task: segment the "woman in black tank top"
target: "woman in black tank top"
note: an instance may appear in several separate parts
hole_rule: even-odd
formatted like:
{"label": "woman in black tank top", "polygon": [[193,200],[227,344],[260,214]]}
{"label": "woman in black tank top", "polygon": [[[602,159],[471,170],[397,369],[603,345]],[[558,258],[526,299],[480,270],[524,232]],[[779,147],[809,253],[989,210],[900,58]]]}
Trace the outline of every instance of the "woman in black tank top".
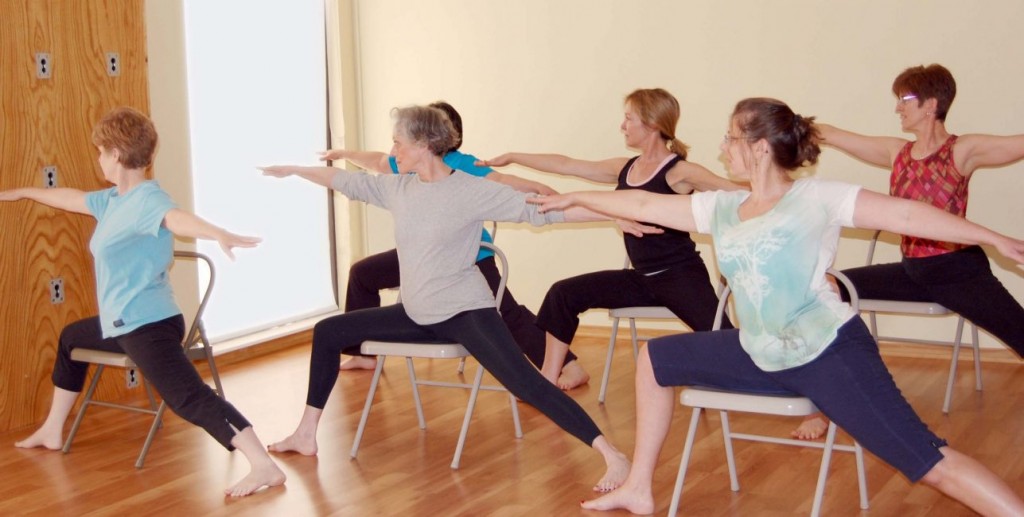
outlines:
{"label": "woman in black tank top", "polygon": [[[578,326],[580,313],[593,308],[616,308],[632,306],[666,306],[693,330],[710,330],[717,301],[706,267],[688,233],[664,228],[639,221],[619,221],[618,225],[623,232],[626,251],[633,268],[594,272],[556,282],[549,290],[538,314],[538,325],[547,332],[543,376],[563,389],[571,389],[587,382],[590,377],[577,361],[563,362]],[[639,150],[641,155],[631,158],[614,158],[597,161],[579,160],[556,154],[508,153],[482,163],[492,166],[518,164],[546,172],[575,176],[592,181],[616,185],[616,189],[639,189],[662,194],[687,194],[695,190],[734,190],[742,187],[712,173],[702,166],[685,161],[688,147],[676,138],[675,130],[679,117],[679,102],[664,89],[639,89],[626,96],[624,120],[620,126],[627,147]]]}

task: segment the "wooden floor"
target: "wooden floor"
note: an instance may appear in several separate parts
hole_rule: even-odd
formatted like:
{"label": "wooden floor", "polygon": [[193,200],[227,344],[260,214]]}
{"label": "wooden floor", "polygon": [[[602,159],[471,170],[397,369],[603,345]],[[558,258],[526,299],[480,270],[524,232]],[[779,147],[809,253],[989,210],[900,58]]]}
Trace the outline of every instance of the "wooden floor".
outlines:
{"label": "wooden floor", "polygon": [[[370,372],[343,373],[321,422],[319,457],[281,456],[279,462],[288,475],[287,487],[268,490],[240,500],[224,499],[220,491],[246,472],[241,454],[226,452],[203,432],[170,414],[142,470],[132,467],[148,427],[143,416],[100,408],[91,409],[71,453],[16,449],[9,445],[27,434],[27,428],[0,436],[0,515],[27,514],[66,515],[500,515],[574,515],[603,470],[599,455],[561,431],[531,407],[521,405],[525,437],[516,441],[505,395],[483,392],[459,471],[449,468],[468,393],[429,387],[423,390],[429,429],[418,430],[404,363],[389,362],[357,461],[348,457],[370,378]],[[1024,493],[1024,365],[985,364],[985,392],[975,392],[969,366],[957,383],[951,416],[940,412],[947,362],[887,356],[887,361],[906,396],[934,431],[991,468],[1020,493]],[[718,416],[703,420],[681,505],[686,515],[708,516],[727,515],[789,516],[809,513],[820,453],[778,445],[738,443],[736,447],[742,490],[733,494],[729,489]],[[224,368],[222,373],[229,399],[251,420],[264,442],[281,438],[292,430],[303,408],[309,346],[301,346]],[[925,486],[911,486],[906,479],[870,455],[867,459],[870,511],[858,510],[853,457],[842,453],[834,460],[824,506],[824,515],[872,515],[876,516],[971,515],[969,510]],[[617,446],[631,453],[634,435],[633,369],[627,346],[619,346],[607,404],[596,404],[605,348],[602,338],[581,338],[574,347],[593,377],[590,385],[570,392]],[[666,513],[690,413],[679,409],[656,476],[657,515]],[[754,429],[785,434],[798,422],[738,414],[731,419],[735,430]],[[418,368],[421,375],[452,378],[456,367],[453,361],[424,361]]]}

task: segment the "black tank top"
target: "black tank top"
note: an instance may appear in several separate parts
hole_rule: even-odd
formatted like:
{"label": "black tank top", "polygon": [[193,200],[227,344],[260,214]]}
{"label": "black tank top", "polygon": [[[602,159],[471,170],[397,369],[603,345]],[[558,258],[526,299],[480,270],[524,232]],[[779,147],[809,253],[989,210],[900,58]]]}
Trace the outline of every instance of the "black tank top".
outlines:
{"label": "black tank top", "polygon": [[[661,271],[677,265],[688,263],[695,260],[701,260],[689,233],[642,221],[637,222],[664,229],[663,234],[649,234],[639,237],[624,233],[624,242],[627,254],[633,266],[637,271],[647,274]],[[666,180],[667,172],[683,158],[676,155],[642,185],[632,186],[627,184],[627,174],[638,157],[630,159],[619,174],[616,190],[636,189],[659,194],[676,194]]]}

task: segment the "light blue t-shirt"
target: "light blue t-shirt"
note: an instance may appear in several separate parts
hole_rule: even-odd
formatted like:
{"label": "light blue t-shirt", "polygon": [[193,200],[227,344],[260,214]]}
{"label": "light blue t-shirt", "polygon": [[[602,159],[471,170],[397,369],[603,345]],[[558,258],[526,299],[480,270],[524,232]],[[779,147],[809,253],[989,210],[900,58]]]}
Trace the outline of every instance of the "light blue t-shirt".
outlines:
{"label": "light blue t-shirt", "polygon": [[182,313],[174,301],[173,293],[168,281],[168,270],[173,260],[173,234],[162,225],[165,215],[176,205],[155,181],[146,181],[120,196],[116,187],[87,193],[85,199],[88,209],[97,220],[97,225],[90,242],[90,249],[94,258],[102,336],[109,338],[126,334],[146,324],[162,320]]}
{"label": "light blue t-shirt", "polygon": [[[462,171],[473,176],[484,177],[493,172],[492,168],[485,166],[478,166],[474,163],[479,160],[473,155],[464,154],[456,150],[447,153],[443,158],[444,163],[453,169]],[[476,259],[477,262],[494,255],[493,252],[485,248],[480,248],[479,252]],[[394,156],[389,156],[389,164],[393,173],[398,174],[399,172],[396,160]],[[481,240],[488,243],[493,243],[493,238],[485,228],[482,232]]]}
{"label": "light blue t-shirt", "polygon": [[766,371],[778,371],[808,363],[820,355],[835,338],[839,328],[856,313],[831,287],[824,275],[834,260],[842,226],[852,227],[855,203],[860,187],[837,182],[803,179],[796,181],[771,211],[744,221],[739,220],[739,206],[751,193],[747,191],[715,191],[695,193],[692,197],[692,209],[698,231],[712,234],[719,268],[733,290],[742,346],[757,366]]}

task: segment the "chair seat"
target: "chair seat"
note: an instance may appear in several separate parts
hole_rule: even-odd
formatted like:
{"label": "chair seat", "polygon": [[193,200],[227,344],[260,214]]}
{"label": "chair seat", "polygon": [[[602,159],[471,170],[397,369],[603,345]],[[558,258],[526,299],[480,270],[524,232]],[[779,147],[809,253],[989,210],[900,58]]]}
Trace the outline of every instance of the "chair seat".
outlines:
{"label": "chair seat", "polygon": [[932,315],[941,315],[950,314],[953,312],[938,303],[924,302],[916,302],[885,300],[864,299],[859,299],[859,310],[869,312],[894,313],[909,314]]}
{"label": "chair seat", "polygon": [[788,416],[805,416],[818,412],[816,407],[808,398],[795,396],[781,396],[761,394],[750,394],[715,390],[707,388],[687,387],[680,393],[680,402],[685,406],[728,411],[736,411]]}
{"label": "chair seat", "polygon": [[471,355],[462,345],[453,343],[419,343],[372,341],[364,341],[361,346],[360,350],[363,354],[376,356],[385,355],[424,358],[440,358],[438,359],[467,357]]}
{"label": "chair seat", "polygon": [[77,348],[72,350],[71,359],[75,361],[124,368],[137,368],[136,364],[125,354],[89,349]]}
{"label": "chair seat", "polygon": [[673,319],[678,317],[664,306],[636,306],[634,307],[627,307],[612,309],[609,310],[610,317],[615,318],[662,318]]}

